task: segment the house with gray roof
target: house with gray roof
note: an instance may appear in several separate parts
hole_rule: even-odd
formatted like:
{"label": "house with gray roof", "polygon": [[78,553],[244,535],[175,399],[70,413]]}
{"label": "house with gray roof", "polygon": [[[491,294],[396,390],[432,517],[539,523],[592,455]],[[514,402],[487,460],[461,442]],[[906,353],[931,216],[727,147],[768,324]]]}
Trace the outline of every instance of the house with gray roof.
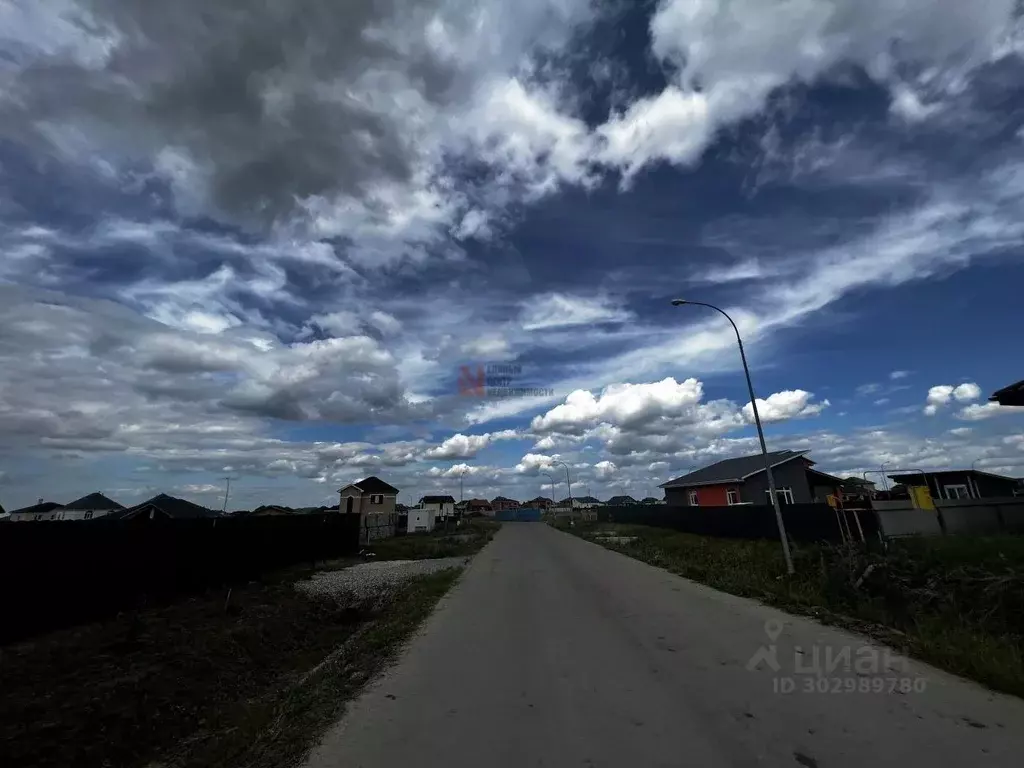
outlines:
{"label": "house with gray roof", "polygon": [[[665,492],[666,504],[673,506],[727,506],[739,504],[770,504],[770,500],[764,456],[757,454],[725,459],[682,476],[661,485]],[[808,451],[781,450],[768,453],[768,458],[780,503],[785,504],[822,502],[841,493],[843,481],[839,478],[812,468],[815,462],[807,457]]]}

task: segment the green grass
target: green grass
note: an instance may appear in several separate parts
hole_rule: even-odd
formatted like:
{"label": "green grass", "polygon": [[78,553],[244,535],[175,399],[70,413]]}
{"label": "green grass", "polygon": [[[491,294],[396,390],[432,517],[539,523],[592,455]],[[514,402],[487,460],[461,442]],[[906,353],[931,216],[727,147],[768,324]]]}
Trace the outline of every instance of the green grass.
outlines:
{"label": "green grass", "polygon": [[448,530],[440,528],[430,533],[417,533],[394,537],[373,542],[369,548],[377,560],[415,559],[433,559],[473,555],[481,549],[490,541],[501,526],[500,522],[478,518],[469,518],[456,528],[453,523]]}
{"label": "green grass", "polygon": [[350,604],[309,597],[291,586],[309,570],[293,569],[233,590],[227,611],[224,591],[216,590],[181,601],[50,634],[0,649],[0,732],[4,768],[65,768],[72,766],[195,768],[202,766],[273,768],[296,764],[305,751],[340,714],[346,701],[390,660],[398,648],[458,577],[459,569],[451,569],[410,581],[383,604]]}
{"label": "green grass", "polygon": [[600,531],[637,537],[632,543],[604,543],[607,547],[727,592],[749,597],[869,634],[907,653],[1002,691],[1024,697],[1024,539],[1017,537],[939,537],[893,541],[887,551],[824,545],[798,545],[794,548],[795,576],[787,576],[780,546],[776,542],[719,539],[642,526],[603,524],[576,526],[571,532],[592,540]]}

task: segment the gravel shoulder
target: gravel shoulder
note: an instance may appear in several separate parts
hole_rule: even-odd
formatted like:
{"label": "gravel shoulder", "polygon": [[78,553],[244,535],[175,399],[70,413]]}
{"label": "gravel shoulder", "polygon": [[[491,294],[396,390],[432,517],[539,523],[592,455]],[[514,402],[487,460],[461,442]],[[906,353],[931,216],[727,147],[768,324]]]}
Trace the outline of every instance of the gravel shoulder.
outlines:
{"label": "gravel shoulder", "polygon": [[470,557],[451,557],[428,560],[401,560],[373,561],[356,564],[344,569],[316,572],[310,579],[297,582],[295,587],[310,596],[319,597],[330,597],[338,599],[375,600],[390,593],[397,587],[415,577],[424,576],[448,569],[466,567]]}

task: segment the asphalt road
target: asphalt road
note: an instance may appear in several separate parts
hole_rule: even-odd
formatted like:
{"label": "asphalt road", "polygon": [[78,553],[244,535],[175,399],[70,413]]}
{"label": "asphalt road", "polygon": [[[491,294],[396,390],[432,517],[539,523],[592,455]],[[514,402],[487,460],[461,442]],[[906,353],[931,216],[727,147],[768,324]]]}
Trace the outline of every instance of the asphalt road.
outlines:
{"label": "asphalt road", "polygon": [[860,638],[686,581],[655,568],[539,524],[508,524],[476,559],[409,646],[399,663],[361,696],[310,757],[310,768],[441,766],[448,768],[521,768],[525,766],[674,766],[796,766],[830,768],[1024,766],[1024,703],[915,662],[903,660]]}

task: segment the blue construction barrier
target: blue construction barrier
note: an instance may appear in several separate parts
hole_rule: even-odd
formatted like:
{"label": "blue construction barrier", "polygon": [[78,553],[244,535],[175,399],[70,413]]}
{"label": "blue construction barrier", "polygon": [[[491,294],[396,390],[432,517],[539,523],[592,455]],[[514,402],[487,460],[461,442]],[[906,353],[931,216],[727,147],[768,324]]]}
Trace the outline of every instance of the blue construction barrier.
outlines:
{"label": "blue construction barrier", "polygon": [[495,519],[504,522],[540,522],[542,511],[538,508],[521,508],[517,509],[501,510],[495,512]]}

